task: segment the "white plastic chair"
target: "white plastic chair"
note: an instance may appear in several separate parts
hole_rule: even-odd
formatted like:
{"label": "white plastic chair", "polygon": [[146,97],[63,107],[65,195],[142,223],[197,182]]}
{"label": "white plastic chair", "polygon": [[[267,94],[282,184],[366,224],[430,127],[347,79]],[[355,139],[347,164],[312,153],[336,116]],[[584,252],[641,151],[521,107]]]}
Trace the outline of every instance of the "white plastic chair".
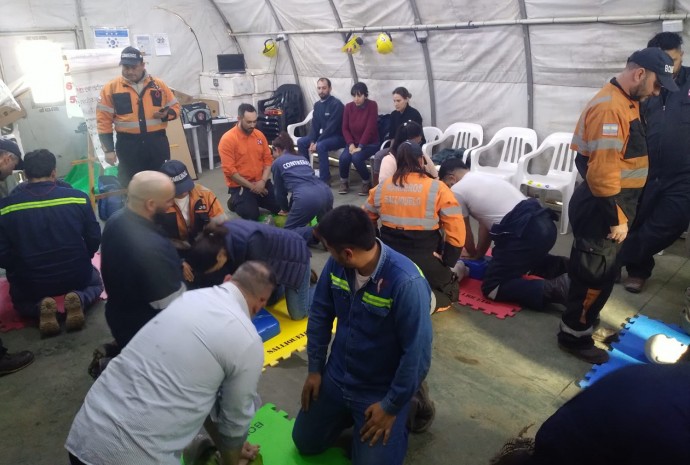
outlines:
{"label": "white plastic chair", "polygon": [[[471,158],[471,171],[480,172],[500,177],[514,184],[518,166],[518,163],[522,156],[534,150],[537,146],[537,135],[535,131],[529,128],[513,127],[507,127],[499,130],[493,137],[487,145],[473,149],[469,155]],[[481,166],[479,162],[482,156],[491,150],[496,149],[500,143],[502,146],[498,166]]]}
{"label": "white plastic chair", "polygon": [[306,125],[312,120],[313,116],[313,110],[308,113],[308,114],[304,120],[298,123],[294,123],[287,126],[287,132],[292,139],[296,146],[298,138],[295,134],[296,129],[302,126]]}
{"label": "white plastic chair", "polygon": [[439,139],[443,136],[443,132],[440,128],[429,126],[425,126],[427,127],[423,127],[423,132],[425,141],[425,145],[434,142]]}
{"label": "white plastic chair", "polygon": [[[519,189],[521,185],[526,185],[532,188],[547,191],[559,191],[562,198],[562,209],[560,223],[560,234],[567,234],[569,225],[568,212],[569,203],[574,191],[578,171],[574,167],[575,153],[570,147],[573,133],[558,132],[548,136],[535,151],[525,155],[519,161],[515,184]],[[550,153],[551,158],[547,174],[533,174],[529,172],[530,161],[541,156],[549,156]]]}
{"label": "white plastic chair", "polygon": [[435,140],[430,142],[426,136],[427,142],[423,148],[424,153],[431,158],[433,147],[439,145],[452,138],[451,148],[456,149],[461,148],[465,148],[465,152],[464,161],[472,149],[481,146],[483,139],[483,129],[481,125],[473,123],[456,122],[452,124],[443,132],[442,136]]}

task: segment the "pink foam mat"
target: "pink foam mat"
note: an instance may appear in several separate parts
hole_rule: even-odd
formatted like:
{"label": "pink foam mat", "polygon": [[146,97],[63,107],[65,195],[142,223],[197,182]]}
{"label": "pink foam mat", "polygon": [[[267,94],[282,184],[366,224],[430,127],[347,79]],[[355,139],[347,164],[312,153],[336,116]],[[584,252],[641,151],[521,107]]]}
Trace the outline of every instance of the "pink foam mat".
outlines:
{"label": "pink foam mat", "polygon": [[460,282],[459,303],[475,310],[480,311],[488,315],[492,315],[500,319],[504,319],[507,317],[511,317],[518,313],[521,309],[519,305],[512,303],[498,302],[485,298],[481,289],[481,281],[473,278],[466,277]]}
{"label": "pink foam mat", "polygon": [[[35,322],[22,318],[15,310],[10,297],[9,292],[10,287],[6,277],[0,278],[0,333],[23,328],[27,326],[35,325]],[[58,312],[64,313],[64,295],[59,296],[53,296],[57,305]],[[96,253],[91,263],[100,271],[101,258],[100,253]],[[104,290],[100,297],[104,301],[107,297]]]}

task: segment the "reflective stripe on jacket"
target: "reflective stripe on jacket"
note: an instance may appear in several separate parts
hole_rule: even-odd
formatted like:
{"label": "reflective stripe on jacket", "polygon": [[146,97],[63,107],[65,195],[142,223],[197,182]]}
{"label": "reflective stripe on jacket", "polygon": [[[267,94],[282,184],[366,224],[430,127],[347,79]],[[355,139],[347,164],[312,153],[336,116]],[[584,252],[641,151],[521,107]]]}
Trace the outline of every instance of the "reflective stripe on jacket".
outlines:
{"label": "reflective stripe on jacket", "polygon": [[[141,134],[163,130],[167,127],[167,121],[174,120],[180,114],[180,104],[168,86],[161,80],[148,75],[143,78],[143,91],[139,94],[122,75],[108,82],[101,91],[96,111],[98,131],[99,135],[112,135],[114,129],[117,133]],[[167,118],[163,120],[154,117],[153,114],[166,106],[169,107]],[[113,146],[107,146],[107,141],[104,150],[113,151]]]}
{"label": "reflective stripe on jacket", "polygon": [[213,192],[205,187],[197,184],[194,189],[189,193],[190,198],[189,207],[189,218],[190,224],[187,225],[179,207],[175,204],[167,210],[165,217],[162,221],[162,226],[167,236],[173,239],[186,240],[193,240],[213,218],[223,215],[224,211],[221,204]]}
{"label": "reflective stripe on jacket", "polygon": [[393,184],[393,178],[388,179],[370,191],[368,199],[364,207],[373,222],[381,218],[382,225],[394,229],[414,231],[425,231],[441,229],[446,233],[445,241],[456,247],[463,247],[465,240],[465,228],[461,208],[451,190],[441,181],[416,173],[410,173],[402,181],[403,187]]}

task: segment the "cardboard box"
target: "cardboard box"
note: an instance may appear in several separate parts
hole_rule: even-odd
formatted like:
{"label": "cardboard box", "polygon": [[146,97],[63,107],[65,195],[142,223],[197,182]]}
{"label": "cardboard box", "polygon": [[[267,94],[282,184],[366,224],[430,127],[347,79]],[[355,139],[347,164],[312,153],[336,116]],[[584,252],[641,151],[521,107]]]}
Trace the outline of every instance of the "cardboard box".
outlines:
{"label": "cardboard box", "polygon": [[202,94],[213,94],[218,93],[227,97],[232,97],[244,95],[251,95],[254,91],[254,81],[252,76],[240,73],[236,74],[224,74],[204,72],[200,74],[200,89]]}
{"label": "cardboard box", "polygon": [[20,110],[16,110],[15,108],[8,106],[4,106],[0,107],[0,127],[4,127],[9,125],[17,121],[22,118],[26,117],[26,112],[20,102]]}
{"label": "cardboard box", "polygon": [[190,95],[176,89],[171,88],[171,90],[180,103],[180,105],[185,105],[193,103],[198,100],[193,97]]}

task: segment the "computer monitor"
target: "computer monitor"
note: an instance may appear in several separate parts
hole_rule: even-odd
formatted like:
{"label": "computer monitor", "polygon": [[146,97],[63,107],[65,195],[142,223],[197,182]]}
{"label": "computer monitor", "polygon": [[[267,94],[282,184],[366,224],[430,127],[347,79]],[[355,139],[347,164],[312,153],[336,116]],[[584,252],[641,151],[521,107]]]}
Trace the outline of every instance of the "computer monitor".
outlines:
{"label": "computer monitor", "polygon": [[241,73],[245,73],[246,71],[244,56],[243,54],[217,54],[218,66],[218,73],[223,74]]}

